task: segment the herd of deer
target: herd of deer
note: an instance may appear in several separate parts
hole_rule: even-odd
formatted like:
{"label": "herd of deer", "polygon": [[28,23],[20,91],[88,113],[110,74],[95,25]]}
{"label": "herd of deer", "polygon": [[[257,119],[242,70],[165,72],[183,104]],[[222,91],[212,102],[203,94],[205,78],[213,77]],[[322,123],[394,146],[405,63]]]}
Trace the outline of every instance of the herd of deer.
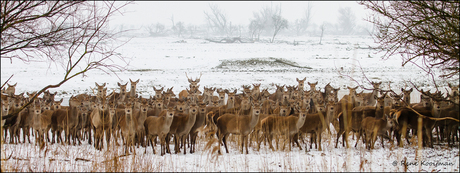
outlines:
{"label": "herd of deer", "polygon": [[[415,137],[420,119],[422,119],[423,145],[433,147],[432,132],[436,131],[437,142],[447,140],[449,146],[458,141],[459,125],[459,87],[450,85],[451,91],[445,96],[440,92],[431,93],[421,90],[420,103],[411,103],[410,93],[414,90],[401,88],[402,94],[397,94],[391,90],[385,91],[380,88],[381,83],[372,82],[373,88],[371,93],[356,92],[358,87],[348,87],[349,93],[338,100],[338,90],[327,84],[323,91],[317,90],[316,83],[307,82],[311,89],[305,90],[304,83],[306,79],[301,80],[297,78],[298,86],[276,85],[276,91],[272,93],[260,88],[260,84],[243,85],[243,92],[204,87],[203,93],[198,89],[201,76],[194,80],[187,76],[190,86],[176,95],[172,92],[173,87],[166,89],[153,87],[155,95],[148,98],[138,97],[136,86],[139,81],[130,80],[131,89],[127,92],[127,83],[123,85],[118,83],[120,90],[107,94],[106,84],[97,84],[92,94],[81,94],[70,97],[69,106],[61,106],[63,99],[55,101],[54,97],[57,93],[44,92],[43,97],[37,97],[37,92],[15,95],[15,85],[8,84],[8,88],[2,90],[1,99],[4,140],[9,136],[10,143],[20,143],[20,133],[22,128],[22,142],[30,141],[30,130],[35,138],[36,144],[57,143],[79,145],[85,140],[99,150],[103,149],[104,139],[107,146],[112,142],[117,146],[121,136],[125,153],[134,152],[136,147],[142,146],[146,149],[149,144],[155,153],[154,147],[159,139],[161,156],[170,152],[169,143],[173,139],[175,154],[182,151],[186,155],[186,147],[190,147],[190,153],[195,152],[195,147],[199,132],[206,132],[208,137],[218,137],[219,147],[223,144],[228,154],[227,141],[229,134],[241,136],[241,152],[248,151],[248,145],[257,144],[256,150],[260,149],[261,144],[268,145],[270,149],[275,150],[272,140],[275,140],[277,151],[281,139],[283,151],[287,143],[289,147],[297,145],[302,150],[299,142],[310,133],[310,150],[313,142],[320,151],[322,132],[330,133],[332,126],[337,133],[335,148],[341,136],[343,146],[348,145],[346,138],[350,131],[355,133],[357,138],[355,148],[360,138],[368,149],[373,149],[378,136],[381,138],[383,148],[385,139],[393,143],[395,137],[400,147],[404,145],[404,139],[410,144],[409,136]],[[18,110],[30,101],[30,104],[20,111]],[[218,96],[213,95],[216,90]]]}

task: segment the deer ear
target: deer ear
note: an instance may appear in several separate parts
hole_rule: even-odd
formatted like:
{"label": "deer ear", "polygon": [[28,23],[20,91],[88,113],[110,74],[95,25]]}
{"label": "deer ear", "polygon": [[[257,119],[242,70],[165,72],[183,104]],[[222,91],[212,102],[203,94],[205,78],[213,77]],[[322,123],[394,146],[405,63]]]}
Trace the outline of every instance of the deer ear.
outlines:
{"label": "deer ear", "polygon": [[413,90],[413,88],[412,88],[408,91],[412,92]]}

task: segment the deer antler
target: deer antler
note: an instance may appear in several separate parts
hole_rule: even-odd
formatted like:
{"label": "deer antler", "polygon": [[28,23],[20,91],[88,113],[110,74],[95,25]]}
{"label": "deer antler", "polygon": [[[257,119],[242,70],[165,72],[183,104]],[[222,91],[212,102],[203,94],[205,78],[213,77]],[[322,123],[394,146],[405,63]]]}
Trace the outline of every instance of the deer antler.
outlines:
{"label": "deer antler", "polygon": [[194,81],[192,79],[188,77],[187,73],[185,72],[187,78],[189,82],[190,82]]}
{"label": "deer antler", "polygon": [[[90,87],[90,88],[95,96],[96,95],[98,94],[96,94],[94,89]],[[97,86],[97,83],[96,84]]]}
{"label": "deer antler", "polygon": [[202,72],[200,72],[200,76],[197,80],[197,82],[199,82],[201,78],[202,74]]}

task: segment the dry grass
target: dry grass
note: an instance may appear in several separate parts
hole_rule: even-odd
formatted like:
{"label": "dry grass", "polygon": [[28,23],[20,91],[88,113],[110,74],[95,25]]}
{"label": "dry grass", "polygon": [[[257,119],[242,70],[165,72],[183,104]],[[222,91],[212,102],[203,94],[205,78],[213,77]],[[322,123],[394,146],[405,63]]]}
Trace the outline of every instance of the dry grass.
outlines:
{"label": "dry grass", "polygon": [[[428,153],[436,152],[438,154],[431,154],[429,159],[438,160],[442,158],[453,159],[458,158],[458,148],[442,148],[421,150],[417,153],[416,148],[409,146],[390,150],[390,144],[386,144],[383,150],[380,145],[376,145],[376,149],[369,151],[365,149],[361,141],[357,147],[343,148],[335,148],[335,139],[329,138],[335,136],[335,130],[331,134],[323,133],[323,151],[319,151],[315,148],[302,151],[295,145],[290,152],[281,150],[273,152],[266,146],[262,145],[260,151],[256,151],[254,142],[248,154],[240,154],[240,137],[236,135],[230,135],[228,142],[230,153],[217,154],[219,144],[212,131],[208,131],[205,137],[204,128],[197,141],[197,149],[195,154],[166,154],[165,156],[153,155],[150,145],[145,155],[143,147],[136,148],[136,152],[126,156],[123,151],[123,147],[114,145],[107,147],[104,142],[104,149],[100,151],[96,150],[85,142],[80,146],[53,144],[48,144],[42,149],[34,144],[21,144],[15,145],[2,143],[1,162],[1,171],[35,171],[64,172],[68,171],[123,172],[156,172],[171,171],[178,172],[186,171],[191,172],[214,171],[249,171],[272,172],[287,171],[291,172],[320,171],[412,171],[426,170],[458,171],[458,163],[452,166],[448,166],[443,169],[428,167],[422,167],[400,164],[401,161],[411,162],[419,158],[418,162]],[[300,145],[304,146],[310,143],[309,137]],[[392,166],[391,161],[398,161],[398,166]],[[355,142],[350,135],[349,139],[351,144]],[[393,159],[388,161],[382,157]],[[158,151],[160,147],[154,147]]]}

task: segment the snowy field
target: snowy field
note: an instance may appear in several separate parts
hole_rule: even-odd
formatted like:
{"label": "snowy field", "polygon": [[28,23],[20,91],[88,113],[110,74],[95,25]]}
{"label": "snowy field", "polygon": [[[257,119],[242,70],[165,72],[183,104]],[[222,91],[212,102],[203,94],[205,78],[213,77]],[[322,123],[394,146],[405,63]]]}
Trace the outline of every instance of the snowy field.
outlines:
{"label": "snowy field", "polygon": [[[200,85],[200,91],[204,86],[228,89],[238,89],[238,93],[242,92],[242,85],[261,83],[261,89],[268,88],[271,93],[275,91],[275,84],[297,85],[296,78],[302,79],[306,77],[306,82],[318,82],[317,87],[323,88],[329,81],[334,88],[340,87],[339,98],[348,92],[347,86],[354,87],[358,84],[338,72],[349,75],[368,88],[372,87],[367,80],[382,82],[381,89],[387,89],[390,82],[393,90],[398,93],[404,88],[412,87],[409,80],[422,89],[435,91],[432,85],[431,77],[414,65],[408,64],[402,68],[400,57],[392,57],[386,61],[381,59],[382,54],[368,46],[375,46],[372,38],[364,36],[326,36],[319,45],[319,37],[277,37],[278,43],[240,43],[226,44],[212,43],[203,39],[187,39],[167,37],[163,38],[133,38],[130,42],[119,49],[120,53],[129,57],[127,71],[109,75],[101,71],[91,71],[84,77],[77,77],[58,88],[49,90],[57,93],[56,99],[65,98],[63,105],[68,105],[68,97],[82,93],[91,93],[90,87],[94,88],[96,83],[106,83],[109,91],[118,89],[117,82],[124,84],[130,80],[141,79],[137,86],[137,92],[145,98],[154,94],[152,86],[168,88],[172,87],[176,95],[189,85],[185,73],[194,79],[202,74]],[[358,143],[358,147],[343,148],[339,141],[339,147],[335,149],[335,131],[332,131],[332,138],[323,132],[323,151],[319,151],[315,148],[307,151],[295,147],[290,151],[279,151],[273,152],[264,145],[259,152],[251,147],[248,155],[240,154],[235,141],[229,145],[230,153],[217,156],[204,149],[207,139],[201,138],[195,154],[168,154],[162,157],[158,155],[160,146],[156,146],[157,155],[153,155],[151,147],[147,148],[147,154],[144,154],[144,148],[136,148],[136,155],[122,156],[122,147],[114,147],[99,151],[85,141],[82,146],[65,146],[57,144],[47,145],[43,151],[33,144],[5,144],[1,146],[2,171],[170,171],[300,171],[434,171],[459,172],[459,147],[449,148],[442,144],[420,150],[416,146],[392,147],[386,140],[384,149],[378,141],[374,150],[367,151],[362,143]],[[58,65],[45,62],[33,62],[26,64],[14,59],[12,65],[9,60],[1,59],[1,82],[3,83],[13,74],[10,84],[18,83],[16,87],[16,93],[36,91],[50,84],[57,84],[63,77],[62,68]],[[436,79],[437,84],[443,88],[447,88],[447,83],[458,85],[458,79]],[[419,102],[419,92],[412,92],[411,102]],[[297,67],[275,62],[277,59],[297,66]],[[350,137],[351,146],[356,142]],[[293,41],[300,43],[294,47]],[[407,164],[401,164],[405,159]]]}

